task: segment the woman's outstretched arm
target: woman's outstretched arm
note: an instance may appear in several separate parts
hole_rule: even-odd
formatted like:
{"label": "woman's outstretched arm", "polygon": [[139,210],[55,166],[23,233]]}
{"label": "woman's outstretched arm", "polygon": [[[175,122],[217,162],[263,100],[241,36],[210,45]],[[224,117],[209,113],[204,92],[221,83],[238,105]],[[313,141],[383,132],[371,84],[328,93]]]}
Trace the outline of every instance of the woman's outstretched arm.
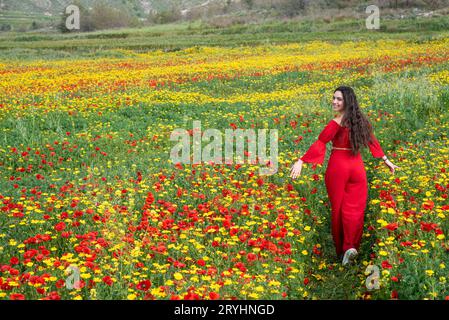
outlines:
{"label": "woman's outstretched arm", "polygon": [[292,167],[290,177],[294,179],[300,175],[302,169],[302,165],[305,161],[307,163],[322,164],[324,161],[326,150],[326,144],[333,139],[338,130],[338,124],[333,120],[331,120],[322,131],[318,137],[318,139],[312,144],[304,155],[298,159]]}
{"label": "woman's outstretched arm", "polygon": [[377,139],[373,133],[371,135],[371,140],[368,145],[371,153],[374,158],[382,158],[385,164],[389,167],[390,170],[394,175],[395,169],[400,168],[392,163],[390,161],[385,154],[382,149]]}

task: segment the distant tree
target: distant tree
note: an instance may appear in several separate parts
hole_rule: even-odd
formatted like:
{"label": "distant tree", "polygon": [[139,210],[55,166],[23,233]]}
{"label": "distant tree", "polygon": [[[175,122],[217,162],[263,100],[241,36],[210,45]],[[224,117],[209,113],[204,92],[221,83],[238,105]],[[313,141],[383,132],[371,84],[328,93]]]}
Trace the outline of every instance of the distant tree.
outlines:
{"label": "distant tree", "polygon": [[61,20],[57,27],[60,31],[64,33],[74,31],[83,31],[81,32],[91,31],[95,30],[95,27],[91,19],[90,15],[90,11],[83,6],[79,0],[77,0],[72,3],[79,8],[80,16],[80,30],[71,30],[67,29],[66,23],[67,19],[70,15],[66,13],[66,9],[64,6],[64,11],[63,11]]}
{"label": "distant tree", "polygon": [[12,26],[9,24],[2,24],[0,27],[0,31],[10,31],[12,30]]}
{"label": "distant tree", "polygon": [[40,26],[39,25],[36,21],[33,21],[31,25],[31,30],[35,30],[39,29]]}
{"label": "distant tree", "polygon": [[102,29],[115,28],[135,26],[137,23],[137,19],[130,14],[126,7],[118,8],[113,7],[105,1],[96,1],[94,6],[90,14],[90,19],[93,24],[95,29]]}
{"label": "distant tree", "polygon": [[281,4],[281,8],[282,12],[285,16],[290,17],[296,16],[304,12],[305,12],[306,9],[309,1],[307,0],[284,0],[283,4],[282,2]]}
{"label": "distant tree", "polygon": [[425,4],[426,5],[430,7],[432,9],[436,9],[443,5],[445,1],[447,6],[447,1],[441,0],[423,0]]}
{"label": "distant tree", "polygon": [[224,5],[223,8],[223,13],[225,13],[225,14],[229,12],[232,5],[232,0],[226,0]]}
{"label": "distant tree", "polygon": [[[94,3],[93,9],[88,10],[81,5],[80,1],[75,1],[74,5],[78,6],[80,13],[80,31],[91,31],[105,29],[127,27],[134,27],[139,25],[138,19],[129,12],[126,7],[113,7],[104,0],[99,0]],[[63,32],[71,31],[66,28],[66,20],[68,15],[64,12],[62,20],[58,28]]]}
{"label": "distant tree", "polygon": [[248,9],[252,9],[254,5],[254,0],[245,0],[243,1],[245,5],[246,5]]}
{"label": "distant tree", "polygon": [[179,20],[182,18],[181,11],[179,7],[173,3],[168,7],[170,8],[167,9],[162,11],[152,12],[148,15],[148,20],[153,23],[160,24],[162,24],[174,22]]}

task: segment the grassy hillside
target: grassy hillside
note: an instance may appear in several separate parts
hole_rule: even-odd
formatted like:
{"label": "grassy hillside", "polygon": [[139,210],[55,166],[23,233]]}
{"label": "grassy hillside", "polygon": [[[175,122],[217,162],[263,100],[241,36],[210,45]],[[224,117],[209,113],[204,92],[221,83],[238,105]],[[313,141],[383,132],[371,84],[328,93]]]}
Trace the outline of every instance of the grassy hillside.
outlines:
{"label": "grassy hillside", "polygon": [[0,38],[0,59],[32,59],[39,58],[43,59],[102,56],[107,57],[119,57],[123,54],[120,50],[131,50],[144,51],[161,49],[167,51],[172,51],[195,46],[226,46],[251,45],[268,43],[289,43],[313,40],[342,41],[348,40],[379,39],[387,37],[391,39],[407,39],[414,33],[420,32],[415,37],[423,40],[433,38],[447,37],[449,28],[449,16],[442,17],[381,20],[381,30],[366,30],[364,19],[350,19],[330,22],[306,20],[239,25],[222,28],[215,28],[199,22],[163,25],[141,28],[99,31],[95,32],[62,34],[56,33],[26,33],[10,32]]}
{"label": "grassy hillside", "polygon": [[[12,30],[24,31],[54,26],[58,22],[66,7],[76,1],[68,0],[27,0],[23,1],[7,0],[3,0],[0,6],[0,26],[10,26]],[[106,0],[108,6],[123,11],[129,12],[131,16],[142,19],[146,18],[150,12],[161,12],[166,11],[175,6],[181,10],[194,7],[205,2],[202,0],[173,0],[169,1],[159,0]],[[75,2],[87,9],[91,8],[100,0],[78,0]],[[35,23],[34,27],[31,25]]]}
{"label": "grassy hillside", "polygon": [[[28,0],[22,1],[0,0],[0,32],[9,31],[16,31],[21,32],[38,30],[45,31],[57,31],[57,27],[66,8],[70,4],[78,4],[89,12],[99,4],[106,3],[106,7],[124,13],[132,19],[133,23],[127,23],[126,26],[134,26],[136,21],[142,26],[157,23],[166,23],[176,21],[190,21],[201,20],[217,26],[227,26],[238,23],[243,24],[251,22],[259,22],[273,19],[278,20],[286,18],[309,16],[312,20],[323,19],[331,20],[335,18],[350,17],[357,18],[364,16],[366,7],[373,3],[369,1],[354,1],[350,0],[332,1],[323,0],[303,1],[307,5],[301,6],[299,0]],[[399,17],[448,14],[449,0],[385,0],[377,3],[381,8],[383,18],[394,16]],[[109,28],[98,27],[94,30]]]}
{"label": "grassy hillside", "polygon": [[[3,0],[4,10],[11,11],[43,13],[48,12],[55,14],[59,14],[68,5],[75,1],[69,0],[27,0],[23,1],[7,0]],[[168,1],[164,0],[108,0],[107,2],[113,7],[123,7],[131,9],[137,12],[143,12],[146,10],[151,9],[160,11],[168,9],[172,3],[182,8],[187,8],[195,6],[205,2],[205,0],[172,0]],[[99,0],[78,0],[84,7],[92,7]]]}

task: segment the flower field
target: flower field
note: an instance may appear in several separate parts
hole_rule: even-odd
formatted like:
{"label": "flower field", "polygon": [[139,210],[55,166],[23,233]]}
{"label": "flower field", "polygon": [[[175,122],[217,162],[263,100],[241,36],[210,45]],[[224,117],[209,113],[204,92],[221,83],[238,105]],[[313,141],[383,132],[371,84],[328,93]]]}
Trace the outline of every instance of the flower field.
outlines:
{"label": "flower field", "polygon": [[[2,60],[0,66],[0,299],[444,299],[449,298],[449,113],[449,38],[436,38],[423,41],[389,39],[357,42],[332,42],[316,41],[293,44],[227,48],[202,46],[170,52],[157,51],[145,53],[117,49],[122,58],[47,60],[20,62]],[[343,268],[335,256],[330,231],[330,207],[324,183],[325,166],[305,166],[299,179],[291,180],[289,170],[294,161],[306,151],[332,116],[330,101],[334,89],[342,83],[354,87],[361,106],[375,127],[375,134],[388,157],[401,168],[393,176],[383,162],[362,151],[370,184],[362,251],[355,265]],[[277,129],[279,133],[279,171],[272,176],[259,176],[257,165],[175,164],[170,162],[170,133],[177,128],[191,129],[193,120],[200,120],[203,128],[228,129],[236,128]],[[376,267],[379,272],[378,288],[370,290],[366,280],[374,275],[369,270]],[[79,269],[79,282],[72,288],[67,287],[66,280],[74,276],[69,266]]]}

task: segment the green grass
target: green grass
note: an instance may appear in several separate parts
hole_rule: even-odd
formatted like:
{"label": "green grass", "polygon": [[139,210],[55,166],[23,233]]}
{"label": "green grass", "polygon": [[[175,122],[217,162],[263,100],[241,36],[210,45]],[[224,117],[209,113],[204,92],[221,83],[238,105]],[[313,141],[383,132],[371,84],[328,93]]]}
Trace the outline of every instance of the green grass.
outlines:
{"label": "green grass", "polygon": [[235,46],[291,43],[318,40],[335,42],[348,41],[387,39],[400,39],[407,40],[412,37],[419,41],[447,37],[449,33],[449,16],[424,19],[381,20],[381,30],[366,30],[363,20],[356,20],[352,19],[328,23],[321,21],[272,22],[257,24],[240,25],[223,28],[217,28],[209,27],[198,22],[192,23],[170,24],[144,28],[109,30],[86,33],[72,33],[66,34],[54,33],[18,33],[14,32],[6,33],[0,39],[0,60],[19,59],[47,59],[72,58],[99,56],[115,56],[114,49],[127,49],[142,52],[154,50],[175,50],[197,46]]}

